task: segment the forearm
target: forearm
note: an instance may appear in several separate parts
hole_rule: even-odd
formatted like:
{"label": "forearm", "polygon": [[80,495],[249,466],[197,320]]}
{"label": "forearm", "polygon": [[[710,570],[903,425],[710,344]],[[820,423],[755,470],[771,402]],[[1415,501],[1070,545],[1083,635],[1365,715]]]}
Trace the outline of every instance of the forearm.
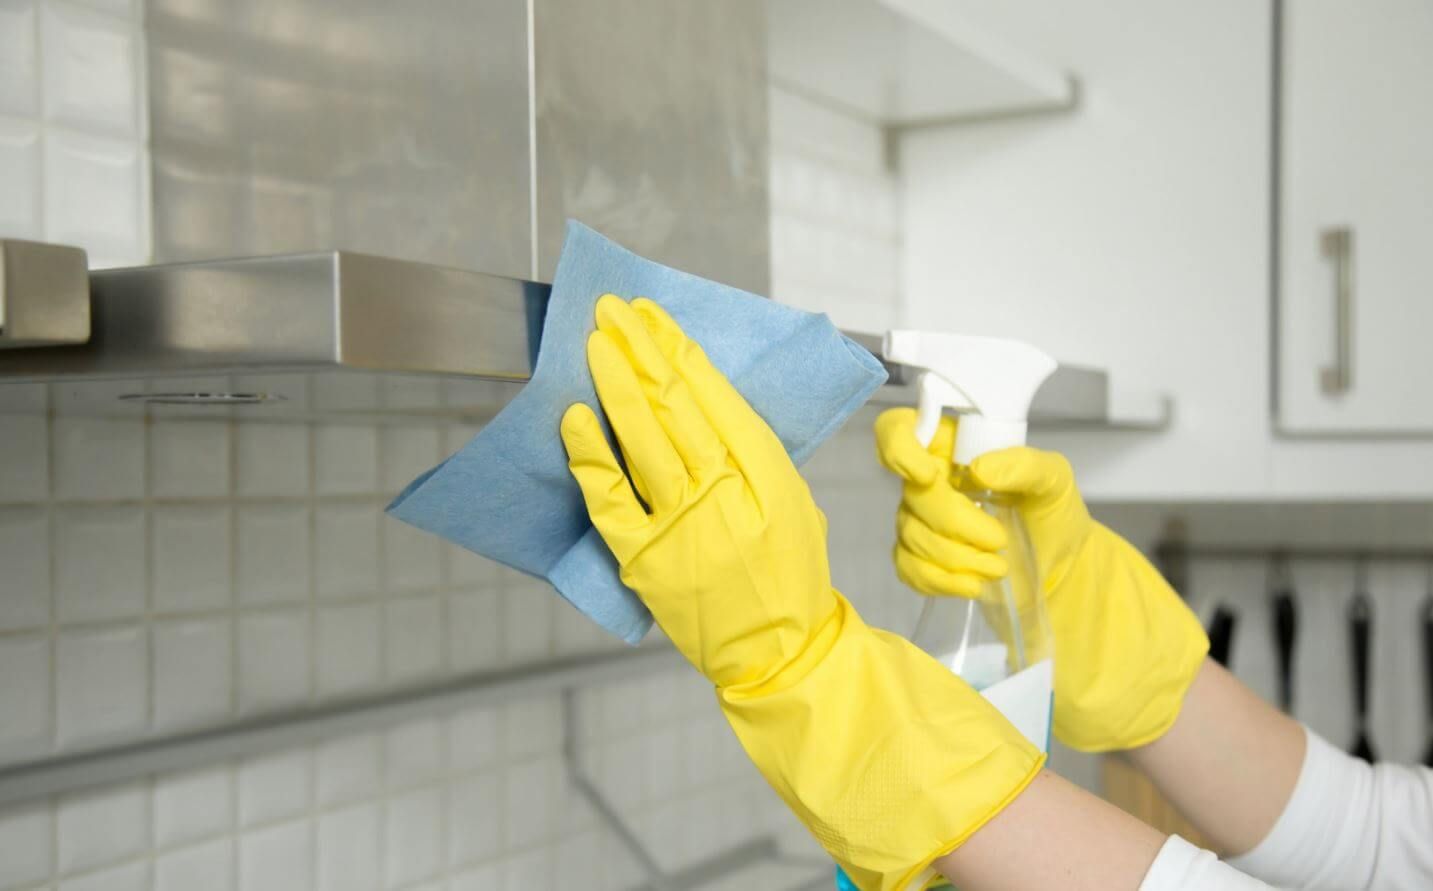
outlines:
{"label": "forearm", "polygon": [[938,870],[962,891],[1017,891],[1060,888],[1070,891],[1137,889],[1166,839],[1151,827],[1046,770],[1012,802],[955,851],[935,863]]}
{"label": "forearm", "polygon": [[1185,696],[1183,707],[1172,728],[1155,742],[1129,752],[1130,758],[1156,785],[1164,795],[1223,855],[1238,855],[1251,850],[1267,836],[1283,812],[1298,781],[1305,754],[1305,731],[1301,725],[1259,698],[1213,660],[1206,660]]}
{"label": "forearm", "polygon": [[1097,891],[1268,891],[1268,886],[1239,873],[1210,854],[1178,838],[1167,838],[1133,817],[1047,771],[1037,778],[1008,806],[955,851],[935,863],[938,870],[962,891],[1021,891],[1054,888]]}

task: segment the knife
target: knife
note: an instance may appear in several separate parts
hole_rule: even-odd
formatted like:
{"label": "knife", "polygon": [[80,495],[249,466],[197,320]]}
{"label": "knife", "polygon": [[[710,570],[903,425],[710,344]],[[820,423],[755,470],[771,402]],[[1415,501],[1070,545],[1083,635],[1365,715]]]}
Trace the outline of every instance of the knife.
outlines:
{"label": "knife", "polygon": [[1355,741],[1351,751],[1355,756],[1369,762],[1376,760],[1370,737],[1368,722],[1370,638],[1373,606],[1360,583],[1349,606],[1349,616],[1353,661],[1355,705]]}

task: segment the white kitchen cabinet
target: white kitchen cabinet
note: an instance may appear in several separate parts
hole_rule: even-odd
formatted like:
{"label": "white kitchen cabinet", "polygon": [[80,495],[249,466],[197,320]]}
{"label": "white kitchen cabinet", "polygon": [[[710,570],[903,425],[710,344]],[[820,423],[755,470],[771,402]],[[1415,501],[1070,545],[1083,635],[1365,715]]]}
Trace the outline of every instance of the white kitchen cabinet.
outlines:
{"label": "white kitchen cabinet", "polygon": [[1278,418],[1282,431],[1300,434],[1433,433],[1433,352],[1428,346],[1433,330],[1433,158],[1433,5],[1423,0],[1379,0],[1354,4],[1343,0],[1302,0],[1284,3],[1284,28],[1280,324],[1278,351]]}
{"label": "white kitchen cabinet", "polygon": [[[1175,405],[1173,422],[1161,431],[1036,432],[1034,442],[1069,454],[1089,497],[1105,501],[1285,501],[1433,498],[1433,440],[1401,435],[1289,437],[1275,420],[1270,300],[1271,5],[1243,0],[1212,0],[1197,4],[1152,4],[1139,0],[1008,0],[999,4],[951,0],[953,6],[986,29],[1081,77],[1082,102],[1074,114],[909,132],[901,138],[902,325],[1025,338],[1064,360],[1106,368],[1114,381],[1170,394]],[[1433,396],[1411,388],[1433,379],[1433,362],[1414,331],[1399,331],[1384,341],[1356,343],[1356,388],[1402,366],[1408,387],[1385,389],[1433,422]],[[1426,341],[1430,297],[1390,290],[1376,307],[1365,272],[1359,272],[1368,299],[1358,303],[1360,337],[1373,337],[1380,325],[1413,327],[1420,311]],[[1316,390],[1319,366],[1327,362],[1326,332],[1313,334],[1298,373]],[[1333,297],[1312,235],[1318,316],[1327,325]],[[1433,108],[1433,68],[1421,76],[1399,76],[1397,86],[1424,93],[1423,105]],[[1433,244],[1433,190],[1423,189],[1423,246]],[[1375,234],[1359,230],[1354,233],[1360,253]],[[1360,269],[1376,262],[1377,254],[1357,257]],[[1367,4],[1346,4],[1349,16]],[[1433,159],[1433,141],[1420,151]]]}

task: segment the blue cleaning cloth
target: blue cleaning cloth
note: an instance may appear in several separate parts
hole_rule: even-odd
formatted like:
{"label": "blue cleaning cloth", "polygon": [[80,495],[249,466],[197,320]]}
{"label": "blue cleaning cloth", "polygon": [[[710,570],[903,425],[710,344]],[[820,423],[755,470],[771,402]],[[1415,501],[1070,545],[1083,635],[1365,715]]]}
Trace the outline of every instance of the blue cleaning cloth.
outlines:
{"label": "blue cleaning cloth", "polygon": [[646,634],[653,620],[637,596],[620,582],[617,563],[590,522],[580,491],[570,474],[559,432],[560,417],[572,403],[585,402],[602,414],[586,361],[586,339],[594,329],[595,303],[608,292],[629,300],[642,295],[660,303],[775,431],[795,463],[802,463],[886,380],[884,368],[870,353],[841,334],[826,316],[804,312],[639,257],[580,224],[570,221],[547,308],[534,374],[522,391],[461,450],[410,484],[387,508],[393,516],[523,572],[547,579],[567,600],[610,632],[635,645]]}

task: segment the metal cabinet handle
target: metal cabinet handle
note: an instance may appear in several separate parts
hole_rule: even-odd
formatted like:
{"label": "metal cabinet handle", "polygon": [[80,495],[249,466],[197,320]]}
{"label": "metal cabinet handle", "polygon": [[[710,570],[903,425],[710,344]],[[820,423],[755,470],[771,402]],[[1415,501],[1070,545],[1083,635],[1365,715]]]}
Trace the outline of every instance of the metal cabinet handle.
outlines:
{"label": "metal cabinet handle", "polygon": [[1335,313],[1334,364],[1322,367],[1320,376],[1323,393],[1335,396],[1346,394],[1352,389],[1354,276],[1353,267],[1353,231],[1349,226],[1327,228],[1320,232],[1320,243],[1323,255],[1330,260],[1333,266],[1335,287]]}

